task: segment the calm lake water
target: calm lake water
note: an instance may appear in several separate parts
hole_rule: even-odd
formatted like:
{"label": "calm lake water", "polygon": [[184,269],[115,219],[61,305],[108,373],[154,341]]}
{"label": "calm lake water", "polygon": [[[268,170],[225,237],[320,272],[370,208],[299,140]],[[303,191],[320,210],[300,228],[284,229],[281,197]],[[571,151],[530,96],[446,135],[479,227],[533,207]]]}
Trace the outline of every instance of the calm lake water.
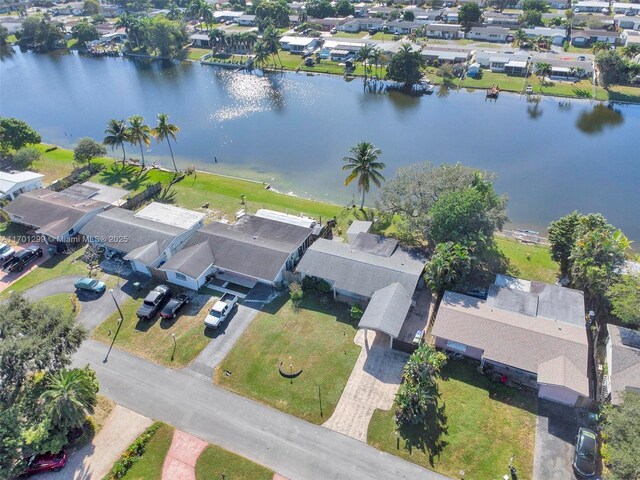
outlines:
{"label": "calm lake water", "polygon": [[[364,93],[361,79],[347,82],[340,78],[299,74],[261,76],[233,73],[195,64],[166,65],[115,58],[95,59],[74,54],[42,55],[17,51],[0,61],[0,115],[20,117],[42,133],[44,141],[68,147],[83,135],[101,139],[107,120],[141,114],[153,125],[157,112],[166,112],[181,129],[174,151],[180,164],[269,182],[281,191],[342,203],[349,202],[356,188],[344,188],[340,161],[352,144],[368,139],[381,149],[388,179],[400,167],[427,160],[437,164],[458,162],[498,172],[497,190],[509,195],[509,215],[515,224],[543,230],[549,221],[574,210],[601,212],[631,238],[640,240],[640,106],[616,105],[613,110],[585,101],[573,101],[563,107],[556,98],[543,98],[536,107],[517,95],[502,94],[496,103],[485,101],[484,92],[452,92],[444,98],[437,95],[422,98]],[[168,147],[153,143],[147,156],[170,167]],[[129,147],[130,156],[139,157],[139,153]]]}

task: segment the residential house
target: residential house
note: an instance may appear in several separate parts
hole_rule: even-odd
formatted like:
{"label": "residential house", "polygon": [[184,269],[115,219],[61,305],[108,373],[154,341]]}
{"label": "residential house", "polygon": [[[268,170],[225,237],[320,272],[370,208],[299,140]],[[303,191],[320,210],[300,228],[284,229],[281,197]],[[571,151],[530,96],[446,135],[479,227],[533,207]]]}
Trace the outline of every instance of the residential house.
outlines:
{"label": "residential house", "polygon": [[471,58],[472,52],[469,50],[450,48],[452,49],[442,48],[432,48],[426,47],[420,51],[421,55],[424,57],[426,62],[430,64],[437,61],[441,64],[445,63],[450,64],[454,64],[465,63]]}
{"label": "residential house", "polygon": [[597,42],[609,43],[613,45],[622,45],[621,33],[616,31],[598,30],[581,30],[583,31],[574,30],[571,36],[571,42],[574,46],[581,47],[587,47]]}
{"label": "residential house", "polygon": [[342,17],[339,18],[335,17],[328,17],[324,18],[309,18],[307,21],[308,24],[317,25],[322,29],[320,30],[328,31],[338,27],[347,21],[347,19]]}
{"label": "residential house", "polygon": [[417,22],[408,22],[400,20],[395,21],[387,21],[385,25],[389,32],[398,35],[407,35],[412,33],[421,26]]}
{"label": "residential house", "polygon": [[533,27],[535,28],[524,28],[523,30],[527,36],[533,39],[540,36],[544,37],[548,37],[552,39],[552,44],[558,46],[562,46],[567,36],[564,28]]}
{"label": "residential house", "polygon": [[508,14],[496,12],[485,12],[483,16],[485,23],[489,26],[501,26],[511,28],[518,28],[520,24],[519,15],[515,14]]}
{"label": "residential house", "polygon": [[590,360],[588,334],[585,323],[584,298],[582,292],[558,286],[498,275],[495,284],[491,286],[486,300],[448,291],[443,297],[432,331],[436,346],[480,361],[482,369],[537,388],[538,397],[573,406],[588,407],[592,405],[593,385],[589,367]]}
{"label": "residential house", "polygon": [[219,11],[214,11],[213,16],[214,14],[214,21],[217,23],[235,20],[244,15],[244,12],[236,11],[221,10]]}
{"label": "residential house", "polygon": [[440,9],[434,9],[432,10],[426,10],[422,13],[416,14],[414,21],[420,24],[430,24],[435,23],[441,20],[444,10]]}
{"label": "residential house", "polygon": [[395,9],[391,7],[379,5],[368,9],[368,13],[370,16],[375,17],[389,19],[391,14]]}
{"label": "residential house", "polygon": [[607,367],[604,373],[604,390],[605,396],[610,396],[611,404],[618,405],[621,401],[621,394],[625,391],[632,391],[640,393],[640,332],[628,328],[607,324],[608,336],[606,344],[606,363]]}
{"label": "residential house", "polygon": [[502,42],[503,43],[509,41],[511,34],[509,28],[499,27],[472,27],[468,33],[466,38],[477,41]]}
{"label": "residential house", "polygon": [[370,29],[382,30],[385,20],[378,18],[355,18],[337,27],[339,30],[347,32],[354,33],[361,31],[367,31]]}
{"label": "residential house", "polygon": [[0,200],[5,199],[14,200],[19,194],[31,191],[42,187],[42,179],[44,175],[38,173],[27,171],[20,172],[16,171],[14,172],[0,172]]}
{"label": "residential house", "polygon": [[317,38],[309,37],[295,37],[288,41],[288,50],[293,54],[301,54],[313,51],[318,45],[319,40]]}
{"label": "residential house", "polygon": [[612,8],[614,13],[619,14],[624,14],[628,12],[632,12],[636,15],[640,15],[640,4],[636,3],[618,2],[612,2]]}
{"label": "residential house", "polygon": [[[616,15],[614,20],[617,27],[621,29],[636,31],[640,30],[640,16]],[[625,34],[621,31],[621,35]]]}
{"label": "residential house", "polygon": [[481,67],[489,69],[493,72],[505,73],[513,75],[524,75],[528,68],[530,61],[529,55],[493,52],[491,51],[482,51],[475,54],[474,59]]}
{"label": "residential house", "polygon": [[244,14],[236,18],[238,25],[243,26],[247,26],[252,27],[256,26],[256,16],[254,15]]}
{"label": "residential house", "polygon": [[354,57],[357,53],[366,43],[364,42],[353,42],[337,40],[326,40],[323,46],[320,54],[321,58],[329,58],[333,61],[341,62]]}
{"label": "residential house", "polygon": [[571,5],[570,1],[566,0],[553,0],[549,2],[549,4],[550,8],[560,10],[564,10],[569,9]]}
{"label": "residential house", "polygon": [[211,46],[210,38],[208,34],[200,33],[194,33],[188,38],[192,41],[192,46],[196,47],[205,48],[210,48]]}
{"label": "residential house", "polygon": [[461,37],[461,25],[455,24],[449,24],[433,23],[425,27],[425,33],[426,37],[433,38],[456,39]]}
{"label": "residential house", "polygon": [[580,1],[573,4],[575,13],[609,13],[609,1],[587,0],[584,1]]}
{"label": "residential house", "polygon": [[627,31],[623,31],[621,34],[621,38],[624,43],[625,46],[629,46],[635,44],[640,44],[640,31],[628,30]]}
{"label": "residential house", "polygon": [[213,222],[203,226],[190,238],[183,248],[169,259],[160,269],[166,272],[168,281],[188,288],[196,290],[211,282],[217,289],[252,288],[259,283],[273,286],[282,282],[287,271],[293,271],[300,258],[319,233],[316,223],[313,219],[292,216],[266,210],[259,210],[256,215],[243,215],[233,224]]}
{"label": "residential house", "polygon": [[97,215],[88,222],[80,231],[89,242],[104,247],[106,257],[118,256],[130,263],[132,270],[149,275],[176,253],[179,249],[203,224],[205,214],[170,205],[153,202],[137,212],[121,208],[113,208]]}
{"label": "residential house", "polygon": [[446,22],[447,23],[452,23],[456,24],[459,23],[459,15],[457,7],[452,9],[446,9],[442,14],[442,20]]}
{"label": "residential house", "polygon": [[122,198],[127,195],[128,191],[89,182],[82,184],[76,184],[60,192],[55,192],[48,189],[38,189],[23,193],[3,208],[13,222],[24,225],[35,230],[37,234],[42,235],[47,243],[65,242],[77,235],[82,228],[95,216],[117,205]]}

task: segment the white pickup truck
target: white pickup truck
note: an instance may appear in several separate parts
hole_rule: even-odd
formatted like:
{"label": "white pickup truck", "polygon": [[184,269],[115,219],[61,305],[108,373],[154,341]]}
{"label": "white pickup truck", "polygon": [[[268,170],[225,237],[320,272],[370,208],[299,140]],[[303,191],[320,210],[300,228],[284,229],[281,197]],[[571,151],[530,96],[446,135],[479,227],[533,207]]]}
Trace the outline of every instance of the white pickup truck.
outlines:
{"label": "white pickup truck", "polygon": [[222,324],[229,314],[237,304],[238,298],[237,296],[230,293],[225,293],[212,307],[204,321],[205,326],[211,328],[217,328]]}

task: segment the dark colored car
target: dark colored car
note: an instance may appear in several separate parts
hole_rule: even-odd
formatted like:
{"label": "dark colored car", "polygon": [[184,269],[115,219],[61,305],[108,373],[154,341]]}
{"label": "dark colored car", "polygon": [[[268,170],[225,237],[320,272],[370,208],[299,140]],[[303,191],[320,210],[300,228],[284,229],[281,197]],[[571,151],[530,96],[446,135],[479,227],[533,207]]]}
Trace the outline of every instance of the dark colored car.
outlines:
{"label": "dark colored car", "polygon": [[174,318],[185,305],[189,303],[190,299],[186,294],[182,293],[172,298],[164,307],[160,313],[163,318],[170,319]]}
{"label": "dark colored car", "polygon": [[64,450],[56,454],[52,454],[50,453],[31,457],[29,460],[23,476],[27,476],[39,473],[52,471],[57,472],[61,470],[66,464],[67,458],[67,454]]}
{"label": "dark colored car", "polygon": [[104,282],[99,281],[95,279],[87,278],[82,278],[74,283],[75,288],[80,291],[84,291],[97,294],[102,293],[106,290],[106,286]]}
{"label": "dark colored car", "polygon": [[168,286],[164,285],[159,285],[146,295],[142,305],[139,308],[136,313],[139,319],[144,320],[150,320],[160,311],[163,306],[170,298],[171,292]]}
{"label": "dark colored car", "polygon": [[368,32],[370,35],[374,35],[379,31],[375,28],[370,28],[368,31]]}
{"label": "dark colored car", "polygon": [[576,440],[574,459],[572,464],[575,471],[579,476],[586,477],[591,477],[595,475],[596,471],[596,458],[598,442],[596,433],[594,431],[584,428],[580,428]]}
{"label": "dark colored car", "polygon": [[19,252],[3,264],[3,269],[12,272],[21,272],[25,266],[43,255],[43,251],[41,247],[36,245],[32,245]]}

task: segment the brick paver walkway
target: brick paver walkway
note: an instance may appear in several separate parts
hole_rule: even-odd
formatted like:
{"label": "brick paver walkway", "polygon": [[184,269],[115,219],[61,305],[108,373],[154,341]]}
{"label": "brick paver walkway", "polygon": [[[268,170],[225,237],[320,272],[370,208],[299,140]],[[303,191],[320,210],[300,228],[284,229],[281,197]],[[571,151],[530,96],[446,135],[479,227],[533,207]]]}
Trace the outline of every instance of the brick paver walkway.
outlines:
{"label": "brick paver walkway", "polygon": [[164,461],[162,475],[162,480],[195,480],[195,466],[198,458],[207,445],[206,442],[179,430],[175,430],[174,433],[171,446]]}

